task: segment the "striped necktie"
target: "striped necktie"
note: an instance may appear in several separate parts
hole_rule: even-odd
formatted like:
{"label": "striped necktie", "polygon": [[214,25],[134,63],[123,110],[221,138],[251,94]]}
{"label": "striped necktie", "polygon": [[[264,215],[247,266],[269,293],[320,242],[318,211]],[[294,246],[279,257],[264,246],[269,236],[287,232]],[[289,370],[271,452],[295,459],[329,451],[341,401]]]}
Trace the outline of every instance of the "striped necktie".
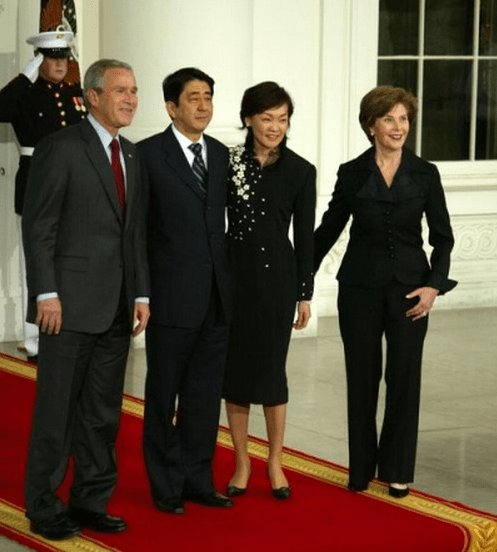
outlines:
{"label": "striped necktie", "polygon": [[188,148],[195,154],[194,160],[192,165],[192,169],[199,185],[205,192],[207,188],[207,169],[203,160],[202,153],[202,144],[198,143],[192,143]]}

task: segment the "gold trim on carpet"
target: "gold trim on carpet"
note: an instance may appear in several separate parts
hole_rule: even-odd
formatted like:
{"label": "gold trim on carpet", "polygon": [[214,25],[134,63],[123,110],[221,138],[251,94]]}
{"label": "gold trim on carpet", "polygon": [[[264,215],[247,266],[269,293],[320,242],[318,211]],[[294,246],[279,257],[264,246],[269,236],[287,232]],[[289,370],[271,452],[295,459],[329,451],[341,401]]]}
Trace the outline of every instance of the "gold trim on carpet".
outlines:
{"label": "gold trim on carpet", "polygon": [[[48,540],[29,531],[29,522],[24,515],[24,511],[6,501],[0,499],[0,525],[4,526],[14,533],[18,534],[31,541],[43,543],[46,547],[58,552],[117,552],[114,548],[110,548],[94,542],[86,537],[73,537],[69,539],[55,542]],[[24,541],[21,544],[28,546]]]}
{"label": "gold trim on carpet", "polygon": [[30,379],[36,379],[36,367],[31,364],[20,359],[15,359],[4,355],[0,352],[0,368],[23,377]]}
{"label": "gold trim on carpet", "polygon": [[[413,490],[406,498],[399,500],[389,496],[386,486],[380,483],[372,482],[364,495],[387,502],[402,508],[459,526],[464,527],[469,534],[469,546],[464,548],[464,552],[492,552],[497,550],[497,521],[491,514],[488,518],[483,514],[473,513],[455,505],[445,502],[441,499],[427,497]],[[287,468],[328,483],[343,487],[347,487],[347,470],[295,452],[283,452],[282,464]],[[3,356],[0,352],[0,368],[31,379],[36,379],[36,369],[21,360],[17,361]],[[143,401],[126,396],[123,401],[123,412],[139,417],[143,417]],[[250,439],[248,446],[249,454],[260,459],[265,459],[268,455],[268,449],[267,444],[256,439]],[[233,449],[231,438],[228,429],[220,427],[218,434],[218,445]],[[103,548],[60,548],[55,550],[82,550],[86,551],[111,550]],[[0,524],[3,517],[3,508],[0,506]],[[17,516],[24,518],[23,513],[17,510]],[[21,534],[27,533],[27,521],[26,528]],[[87,542],[80,537],[81,542]],[[12,525],[6,523],[7,528]]]}

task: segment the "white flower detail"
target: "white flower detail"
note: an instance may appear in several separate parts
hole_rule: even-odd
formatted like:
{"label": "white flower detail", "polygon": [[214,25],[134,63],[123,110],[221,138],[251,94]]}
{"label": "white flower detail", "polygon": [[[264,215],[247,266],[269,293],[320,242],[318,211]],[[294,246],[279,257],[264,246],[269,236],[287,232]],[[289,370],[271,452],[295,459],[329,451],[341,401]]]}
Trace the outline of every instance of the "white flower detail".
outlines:
{"label": "white flower detail", "polygon": [[247,166],[246,162],[244,158],[245,149],[245,145],[240,145],[230,148],[230,164],[232,168],[232,181],[236,189],[236,195],[245,201],[249,199],[250,186],[245,177]]}

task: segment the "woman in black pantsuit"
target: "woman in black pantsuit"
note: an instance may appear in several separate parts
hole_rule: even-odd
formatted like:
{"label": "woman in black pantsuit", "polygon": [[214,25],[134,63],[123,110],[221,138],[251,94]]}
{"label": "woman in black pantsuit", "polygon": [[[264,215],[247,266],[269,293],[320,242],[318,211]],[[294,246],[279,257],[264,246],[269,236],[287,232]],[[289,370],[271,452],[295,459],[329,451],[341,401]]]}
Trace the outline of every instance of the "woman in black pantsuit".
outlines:
{"label": "woman in black pantsuit", "polygon": [[[337,240],[351,216],[352,221],[348,246],[337,276],[339,283],[338,308],[340,329],[344,346],[347,378],[349,447],[349,490],[364,491],[378,470],[379,479],[389,483],[390,496],[401,498],[409,493],[408,483],[413,482],[418,427],[422,350],[430,312],[437,296],[451,290],[457,283],[448,279],[450,255],[454,242],[438,168],[413,154],[404,145],[417,111],[416,98],[402,88],[380,86],[370,91],[362,100],[359,119],[363,130],[373,146],[357,158],[340,166],[336,185],[329,206],[315,235],[315,265],[316,269]],[[382,376],[382,340],[384,335],[386,343],[385,381],[387,385],[385,413],[378,444],[376,421],[379,384]],[[428,225],[430,244],[433,248],[429,263],[423,248],[422,223],[423,215]]]}
{"label": "woman in black pantsuit", "polygon": [[[234,284],[234,312],[230,333],[224,390],[228,419],[236,453],[236,469],[226,491],[230,497],[244,494],[250,474],[250,461],[247,451],[247,435],[250,404],[262,404],[266,421],[269,443],[268,474],[274,497],[286,499],[290,494],[290,486],[282,470],[280,458],[282,451],[288,393],[285,365],[292,327],[302,330],[308,323],[313,286],[313,238],[315,207],[315,184],[316,172],[314,166],[286,147],[286,134],[293,109],[291,98],[285,90],[273,82],[264,82],[245,90],[240,115],[248,134],[245,144],[231,149],[228,203],[228,250]],[[291,223],[293,227],[293,246],[287,235]],[[297,304],[298,320],[293,324]]]}

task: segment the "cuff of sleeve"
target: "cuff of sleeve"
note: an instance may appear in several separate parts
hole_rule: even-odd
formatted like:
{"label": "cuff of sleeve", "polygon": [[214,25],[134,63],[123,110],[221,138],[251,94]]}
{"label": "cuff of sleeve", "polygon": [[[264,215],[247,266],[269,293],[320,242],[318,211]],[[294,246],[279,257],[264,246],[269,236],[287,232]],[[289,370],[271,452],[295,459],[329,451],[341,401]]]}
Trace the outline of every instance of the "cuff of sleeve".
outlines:
{"label": "cuff of sleeve", "polygon": [[440,278],[432,277],[428,279],[427,286],[432,287],[439,290],[439,295],[443,295],[448,292],[455,288],[458,282],[454,280],[447,278]]}
{"label": "cuff of sleeve", "polygon": [[37,302],[39,302],[43,300],[54,298],[58,298],[58,293],[56,292],[51,292],[47,293],[39,294],[36,299]]}

